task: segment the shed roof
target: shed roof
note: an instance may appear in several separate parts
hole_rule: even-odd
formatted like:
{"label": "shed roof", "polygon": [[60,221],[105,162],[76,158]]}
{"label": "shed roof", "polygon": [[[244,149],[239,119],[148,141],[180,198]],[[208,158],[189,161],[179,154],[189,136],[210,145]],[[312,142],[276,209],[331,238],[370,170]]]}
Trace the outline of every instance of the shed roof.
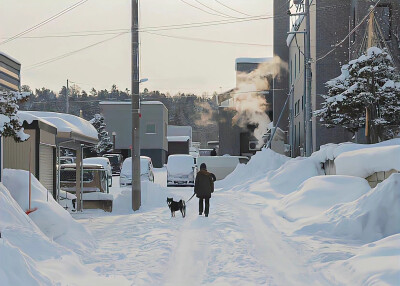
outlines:
{"label": "shed roof", "polygon": [[94,144],[98,142],[98,135],[97,131],[90,122],[82,118],[73,115],[61,113],[52,112],[34,111],[27,111],[26,113],[39,118],[54,125],[57,129],[57,137],[62,138],[70,138],[85,143]]}

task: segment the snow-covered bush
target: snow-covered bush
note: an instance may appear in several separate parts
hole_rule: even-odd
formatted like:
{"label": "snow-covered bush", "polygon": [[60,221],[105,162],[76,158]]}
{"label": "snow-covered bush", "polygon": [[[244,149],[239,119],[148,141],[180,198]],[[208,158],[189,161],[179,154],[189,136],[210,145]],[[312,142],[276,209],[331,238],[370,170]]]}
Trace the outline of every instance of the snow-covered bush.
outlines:
{"label": "snow-covered bush", "polygon": [[30,94],[25,92],[11,92],[3,90],[0,90],[0,135],[7,137],[12,137],[18,142],[26,141],[30,137],[23,132],[22,123],[17,114],[19,108],[19,104],[24,102],[28,100]]}
{"label": "snow-covered bush", "polygon": [[113,143],[112,143],[108,133],[106,130],[106,125],[104,121],[104,117],[100,114],[95,114],[94,118],[90,120],[90,122],[96,129],[98,133],[99,142],[91,149],[99,155],[107,152],[112,150],[113,148]]}
{"label": "snow-covered bush", "polygon": [[342,67],[340,76],[329,81],[325,84],[328,90],[327,94],[322,96],[325,100],[322,104],[322,108],[316,111],[315,115],[319,117],[322,124],[328,127],[341,126],[354,133],[365,126],[367,121],[370,128],[370,138],[371,143],[386,139],[391,138],[399,131],[400,121],[400,77],[399,73],[395,68],[391,58],[386,51],[375,47],[368,49],[367,53],[352,61]]}

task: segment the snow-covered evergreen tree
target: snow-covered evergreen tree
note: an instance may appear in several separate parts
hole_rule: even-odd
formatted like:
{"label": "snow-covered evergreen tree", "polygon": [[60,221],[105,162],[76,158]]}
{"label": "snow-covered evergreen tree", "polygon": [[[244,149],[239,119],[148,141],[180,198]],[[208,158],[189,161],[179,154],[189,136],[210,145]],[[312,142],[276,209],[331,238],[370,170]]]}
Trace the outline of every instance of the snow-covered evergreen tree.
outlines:
{"label": "snow-covered evergreen tree", "polygon": [[[371,143],[381,140],[391,138],[400,130],[400,76],[398,70],[396,70],[389,54],[384,50],[374,47],[368,49],[366,54],[350,62],[342,67],[340,76],[327,82],[326,85],[328,91],[327,95],[323,95],[324,101],[321,109],[316,111],[315,115],[319,117],[322,124],[328,127],[341,126],[354,133],[366,126],[366,118],[369,118],[368,123],[371,131],[370,140]],[[369,116],[365,116],[368,111]]]}
{"label": "snow-covered evergreen tree", "polygon": [[12,92],[4,90],[0,90],[0,135],[7,137],[13,137],[16,142],[22,142],[27,140],[30,136],[23,132],[22,122],[19,118],[17,114],[19,108],[19,104],[25,102],[29,97],[30,93],[24,92]]}
{"label": "snow-covered evergreen tree", "polygon": [[106,126],[106,125],[104,121],[104,117],[100,114],[95,114],[94,118],[89,122],[95,127],[98,132],[98,136],[99,140],[98,144],[91,149],[99,155],[100,155],[112,150],[113,148],[113,143],[112,143],[107,131],[105,130]]}

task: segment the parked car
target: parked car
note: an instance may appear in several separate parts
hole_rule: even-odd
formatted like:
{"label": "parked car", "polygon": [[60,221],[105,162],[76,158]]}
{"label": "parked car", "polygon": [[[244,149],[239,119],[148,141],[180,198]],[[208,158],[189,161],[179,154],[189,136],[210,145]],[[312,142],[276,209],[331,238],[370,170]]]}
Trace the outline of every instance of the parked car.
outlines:
{"label": "parked car", "polygon": [[[102,165],[96,164],[83,164],[83,186],[82,193],[96,192],[109,193],[109,189],[107,179],[107,172]],[[76,164],[64,164],[60,166],[60,185],[62,190],[72,193],[76,193]]]}
{"label": "parked car", "polygon": [[215,175],[217,180],[221,180],[234,171],[238,164],[247,164],[249,158],[245,156],[199,156],[197,160],[197,165],[200,166],[200,164],[205,163],[207,167],[207,170]]}
{"label": "parked car", "polygon": [[197,174],[197,169],[194,156],[183,154],[176,154],[168,156],[167,169],[167,186],[194,186],[196,174]]}
{"label": "parked car", "polygon": [[[154,182],[154,177],[153,166],[151,158],[150,158],[146,156],[142,156],[140,157],[141,179],[142,181],[145,180],[149,181]],[[130,157],[124,160],[121,171],[120,178],[120,187],[129,186],[127,185],[132,185],[132,158]]]}
{"label": "parked car", "polygon": [[108,158],[111,164],[112,168],[112,174],[120,174],[122,166],[123,160],[123,158],[121,154],[104,154],[103,157]]}
{"label": "parked car", "polygon": [[112,185],[112,169],[111,164],[108,158],[104,157],[89,157],[91,158],[87,158],[83,159],[83,164],[97,164],[102,165],[105,170],[107,171],[108,183],[109,187],[113,186]]}
{"label": "parked car", "polygon": [[70,164],[75,163],[76,157],[66,156],[61,156],[60,159],[60,164]]}

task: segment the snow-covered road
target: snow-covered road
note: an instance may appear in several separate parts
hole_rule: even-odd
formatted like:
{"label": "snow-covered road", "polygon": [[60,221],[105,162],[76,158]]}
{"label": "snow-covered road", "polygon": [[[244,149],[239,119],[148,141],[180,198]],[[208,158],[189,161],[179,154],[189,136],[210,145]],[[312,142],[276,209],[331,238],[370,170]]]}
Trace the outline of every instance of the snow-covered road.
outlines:
{"label": "snow-covered road", "polygon": [[[84,259],[85,264],[103,275],[123,275],[135,285],[202,285],[206,284],[231,285],[311,285],[328,285],[324,277],[306,261],[311,258],[309,252],[303,243],[296,242],[288,238],[269,221],[266,210],[267,199],[250,193],[227,191],[219,193],[217,189],[210,203],[210,214],[208,218],[198,215],[197,198],[187,203],[187,216],[183,219],[178,212],[175,218],[171,218],[167,206],[127,214],[111,215],[98,211],[88,212],[76,218],[91,230],[98,244],[96,251]],[[175,198],[188,199],[192,193],[192,188],[170,188]],[[158,171],[156,180],[161,184],[164,180],[163,173]],[[113,187],[112,192],[122,192],[118,187]],[[114,177],[114,185],[118,184],[117,177]]]}

